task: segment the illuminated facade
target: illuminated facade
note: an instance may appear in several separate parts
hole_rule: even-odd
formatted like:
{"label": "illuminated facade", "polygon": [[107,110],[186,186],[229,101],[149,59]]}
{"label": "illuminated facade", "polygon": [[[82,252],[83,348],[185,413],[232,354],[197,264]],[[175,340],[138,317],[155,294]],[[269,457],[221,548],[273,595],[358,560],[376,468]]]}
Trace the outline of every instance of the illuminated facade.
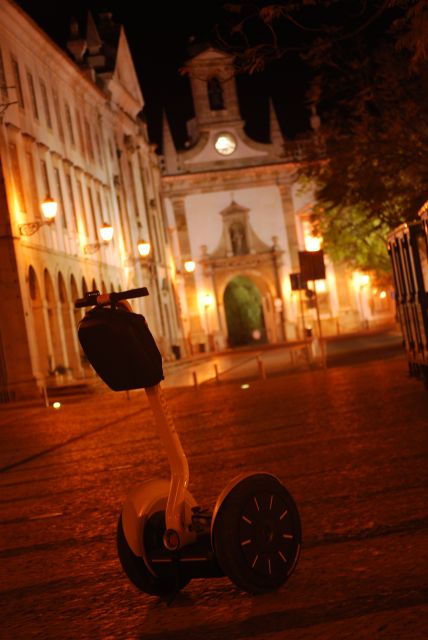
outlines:
{"label": "illuminated facade", "polygon": [[[304,337],[308,328],[324,335],[360,328],[376,315],[369,284],[345,268],[334,267],[326,256],[326,278],[316,281],[318,320],[314,300],[308,299],[307,293],[292,288],[293,275],[300,272],[299,252],[319,249],[319,239],[311,237],[310,215],[313,202],[310,192],[302,193],[296,179],[298,164],[304,160],[307,141],[284,142],[272,105],[270,105],[270,144],[254,142],[246,135],[239,108],[232,57],[207,46],[187,63],[193,96],[195,118],[188,123],[188,144],[184,150],[176,150],[166,119],[163,134],[163,187],[177,269],[177,286],[180,296],[182,321],[192,353],[259,341],[276,342]],[[378,307],[387,313],[392,313],[388,299],[379,298]],[[191,273],[181,267],[190,259],[197,264]],[[319,122],[314,113],[312,122],[315,133]]]}
{"label": "illuminated facade", "polygon": [[[144,103],[123,29],[113,24],[109,14],[104,14],[96,25],[89,15],[85,36],[81,38],[76,24],[72,25],[67,53],[58,48],[34,22],[10,0],[3,0],[0,13],[0,398],[4,401],[35,395],[44,387],[62,380],[84,380],[92,376],[78,344],[76,328],[81,312],[74,310],[73,301],[87,290],[120,290],[147,285],[151,295],[134,303],[136,308],[145,315],[165,358],[171,358],[172,346],[181,346],[182,334],[171,272],[171,259],[160,186],[159,161],[147,137],[146,127],[139,116]],[[39,205],[48,194],[58,204],[57,215],[48,224],[42,216]],[[150,243],[151,251],[143,258],[136,246],[143,240]],[[109,228],[114,232],[110,241],[101,235]]]}

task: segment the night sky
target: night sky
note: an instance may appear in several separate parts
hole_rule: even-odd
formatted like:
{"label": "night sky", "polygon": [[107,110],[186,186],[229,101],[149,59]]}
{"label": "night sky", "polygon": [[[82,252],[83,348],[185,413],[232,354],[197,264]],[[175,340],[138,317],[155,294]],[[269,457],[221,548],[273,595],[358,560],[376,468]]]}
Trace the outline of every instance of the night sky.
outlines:
{"label": "night sky", "polygon": [[[134,0],[77,0],[62,6],[49,0],[19,0],[18,4],[64,49],[67,42],[71,17],[76,18],[84,31],[88,8],[92,11],[95,21],[98,12],[111,11],[113,19],[124,26],[145,100],[145,112],[151,141],[159,144],[161,140],[161,121],[163,109],[167,113],[176,146],[183,147],[186,139],[185,122],[194,115],[188,79],[180,74],[179,70],[189,57],[189,43],[191,38],[201,41],[208,41],[212,35],[214,26],[225,19],[221,7],[225,2],[211,0],[173,2],[138,2]],[[238,76],[238,89],[242,114],[246,124],[246,133],[257,141],[268,141],[268,98],[272,97],[283,133],[287,137],[292,138],[308,129],[308,111],[305,105],[305,94],[308,84],[308,72],[296,53],[289,53],[282,61],[271,64],[263,73]]]}

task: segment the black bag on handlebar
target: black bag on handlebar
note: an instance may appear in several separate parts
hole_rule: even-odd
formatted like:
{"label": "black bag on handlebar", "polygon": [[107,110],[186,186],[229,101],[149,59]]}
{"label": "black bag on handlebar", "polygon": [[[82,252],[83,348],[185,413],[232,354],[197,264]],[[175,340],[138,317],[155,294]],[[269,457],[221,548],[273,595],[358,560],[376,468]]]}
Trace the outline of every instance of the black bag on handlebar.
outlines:
{"label": "black bag on handlebar", "polygon": [[112,389],[116,391],[150,387],[156,385],[163,379],[162,358],[155,341],[148,327],[144,316],[120,308],[114,309],[107,307],[95,307],[88,312],[80,322],[78,328],[78,336],[82,347],[89,361],[102,380]]}

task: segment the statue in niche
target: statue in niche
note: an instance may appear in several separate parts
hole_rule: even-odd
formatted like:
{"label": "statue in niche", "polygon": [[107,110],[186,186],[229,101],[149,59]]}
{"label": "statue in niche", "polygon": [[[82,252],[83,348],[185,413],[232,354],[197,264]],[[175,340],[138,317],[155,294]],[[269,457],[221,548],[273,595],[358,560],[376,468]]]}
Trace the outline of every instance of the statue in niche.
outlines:
{"label": "statue in niche", "polygon": [[235,222],[230,226],[229,231],[232,248],[233,255],[242,255],[248,253],[248,251],[245,233],[245,229],[243,224],[239,222]]}

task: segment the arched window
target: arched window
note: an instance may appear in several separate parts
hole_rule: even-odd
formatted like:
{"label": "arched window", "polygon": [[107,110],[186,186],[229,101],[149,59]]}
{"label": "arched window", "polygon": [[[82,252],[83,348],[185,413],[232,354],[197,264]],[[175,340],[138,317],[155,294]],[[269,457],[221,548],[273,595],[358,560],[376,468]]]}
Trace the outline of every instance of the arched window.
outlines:
{"label": "arched window", "polygon": [[224,98],[222,85],[217,77],[213,77],[207,80],[207,84],[208,96],[210,109],[213,111],[220,110],[224,109]]}
{"label": "arched window", "polygon": [[30,296],[32,301],[38,300],[40,296],[39,288],[36,274],[34,269],[31,265],[29,268],[29,284]]}
{"label": "arched window", "polygon": [[59,272],[58,275],[58,283],[59,299],[61,303],[63,303],[67,302],[67,294],[64,279],[61,272]]}

